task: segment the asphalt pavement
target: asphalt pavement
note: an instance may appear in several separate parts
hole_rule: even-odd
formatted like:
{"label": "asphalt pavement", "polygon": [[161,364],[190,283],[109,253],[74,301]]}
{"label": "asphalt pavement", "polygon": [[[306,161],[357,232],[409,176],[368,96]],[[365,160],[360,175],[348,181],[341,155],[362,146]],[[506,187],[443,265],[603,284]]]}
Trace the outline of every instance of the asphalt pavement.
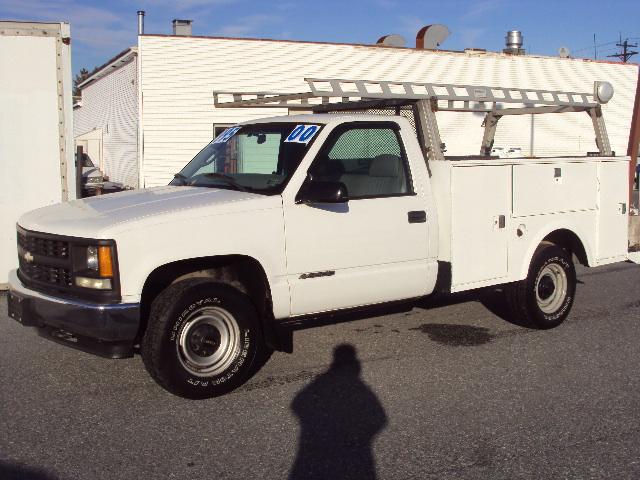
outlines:
{"label": "asphalt pavement", "polygon": [[47,341],[7,317],[5,297],[0,298],[0,479],[306,479],[512,479],[516,478],[611,479],[640,479],[640,267],[627,263],[592,269],[580,268],[576,303],[568,321],[552,331],[536,331],[503,320],[499,294],[475,293],[421,302],[409,310],[295,331],[294,354],[277,353],[246,386],[222,398],[200,401],[183,400],[166,393],[149,378],[139,357],[125,360],[105,360]]}

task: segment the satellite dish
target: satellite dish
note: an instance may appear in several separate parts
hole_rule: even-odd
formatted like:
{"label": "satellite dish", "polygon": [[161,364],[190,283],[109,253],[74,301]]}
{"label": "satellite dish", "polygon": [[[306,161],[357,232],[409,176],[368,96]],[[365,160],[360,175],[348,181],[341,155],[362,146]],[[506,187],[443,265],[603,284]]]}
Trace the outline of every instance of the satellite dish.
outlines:
{"label": "satellite dish", "polygon": [[400,35],[396,34],[389,34],[391,35],[386,35],[382,37],[376,42],[378,45],[382,45],[394,47],[403,47],[406,45],[406,41],[404,37]]}
{"label": "satellite dish", "polygon": [[569,58],[570,54],[570,52],[569,48],[563,46],[558,49],[558,53],[561,58]]}
{"label": "satellite dish", "polygon": [[445,25],[439,24],[434,24],[423,27],[417,34],[416,39],[416,49],[429,49],[433,50],[440,46],[450,34],[449,30]]}

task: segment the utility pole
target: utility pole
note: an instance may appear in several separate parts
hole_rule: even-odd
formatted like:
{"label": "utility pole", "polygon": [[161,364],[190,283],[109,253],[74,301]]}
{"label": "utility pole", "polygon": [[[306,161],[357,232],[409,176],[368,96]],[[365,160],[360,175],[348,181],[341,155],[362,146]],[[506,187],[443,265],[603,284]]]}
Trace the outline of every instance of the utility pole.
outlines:
{"label": "utility pole", "polygon": [[637,44],[632,44],[628,43],[628,39],[625,39],[623,43],[621,38],[620,42],[615,45],[619,47],[623,50],[621,52],[616,54],[608,55],[608,57],[613,57],[621,59],[625,63],[634,55],[639,53],[636,51],[630,51],[629,48],[634,48],[638,46]]}

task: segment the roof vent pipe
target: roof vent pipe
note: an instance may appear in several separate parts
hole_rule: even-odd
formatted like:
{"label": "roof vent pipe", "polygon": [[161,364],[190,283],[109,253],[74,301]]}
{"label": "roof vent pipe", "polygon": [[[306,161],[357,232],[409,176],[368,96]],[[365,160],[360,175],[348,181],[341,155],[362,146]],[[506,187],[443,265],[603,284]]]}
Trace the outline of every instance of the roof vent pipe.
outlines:
{"label": "roof vent pipe", "polygon": [[505,36],[506,47],[502,52],[515,55],[524,55],[525,51],[523,48],[523,36],[521,32],[516,30],[507,32],[506,37]]}
{"label": "roof vent pipe", "polygon": [[144,33],[144,21],[145,11],[141,10],[139,10],[138,12],[137,10],[138,26],[138,35],[143,35]]}

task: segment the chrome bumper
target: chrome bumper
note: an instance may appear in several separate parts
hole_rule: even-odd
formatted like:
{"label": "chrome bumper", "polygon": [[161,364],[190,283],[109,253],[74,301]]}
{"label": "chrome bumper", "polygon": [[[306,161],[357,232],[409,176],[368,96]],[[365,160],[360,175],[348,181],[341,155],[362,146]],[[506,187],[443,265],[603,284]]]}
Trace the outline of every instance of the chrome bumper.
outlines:
{"label": "chrome bumper", "polygon": [[133,342],[138,332],[140,321],[140,305],[136,303],[105,305],[65,299],[45,295],[27,288],[19,280],[14,269],[9,275],[8,306],[9,316],[25,326],[37,327],[42,335],[60,343],[92,353],[113,358],[132,356]]}

